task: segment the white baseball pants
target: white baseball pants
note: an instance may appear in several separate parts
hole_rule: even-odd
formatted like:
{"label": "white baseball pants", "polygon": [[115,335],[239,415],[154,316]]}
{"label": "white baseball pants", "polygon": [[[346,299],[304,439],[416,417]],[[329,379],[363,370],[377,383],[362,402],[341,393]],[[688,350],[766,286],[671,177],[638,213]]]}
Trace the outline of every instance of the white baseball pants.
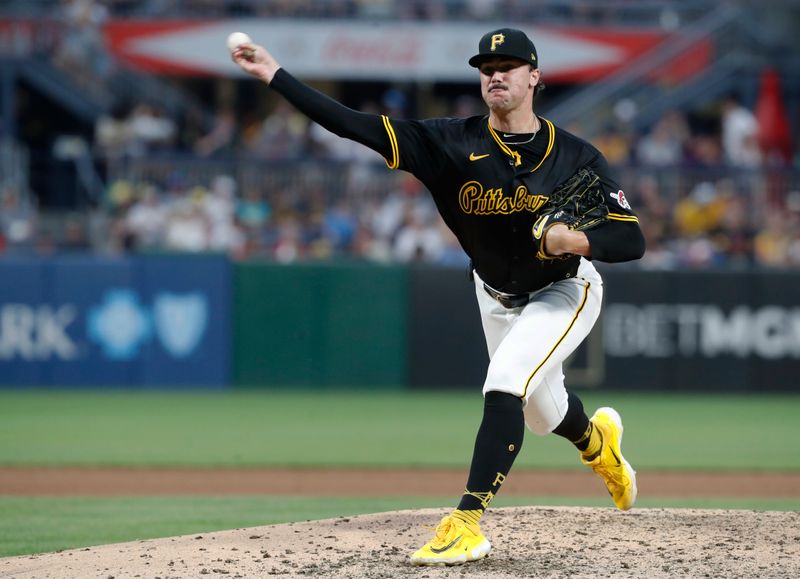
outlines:
{"label": "white baseball pants", "polygon": [[477,298],[490,359],[483,392],[496,391],[510,393],[523,399],[526,425],[533,432],[540,435],[548,434],[560,424],[566,413],[568,405],[562,363],[588,335],[600,313],[602,298],[602,279],[590,261],[582,258],[576,277],[557,281],[531,294],[529,304],[508,310],[485,291],[484,283],[475,272],[474,278]]}

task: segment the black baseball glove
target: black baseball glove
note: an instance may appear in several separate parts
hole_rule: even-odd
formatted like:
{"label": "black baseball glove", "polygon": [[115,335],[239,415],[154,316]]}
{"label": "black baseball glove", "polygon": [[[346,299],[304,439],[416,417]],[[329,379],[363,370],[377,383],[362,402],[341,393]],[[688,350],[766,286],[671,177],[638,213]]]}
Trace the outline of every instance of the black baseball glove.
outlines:
{"label": "black baseball glove", "polygon": [[547,202],[539,211],[539,215],[532,228],[532,235],[537,258],[541,260],[566,259],[572,255],[554,256],[548,255],[544,248],[544,239],[549,228],[558,223],[566,224],[571,230],[585,230],[590,229],[606,221],[608,214],[608,208],[605,201],[605,196],[598,176],[590,168],[582,168],[568,180],[554,190]]}

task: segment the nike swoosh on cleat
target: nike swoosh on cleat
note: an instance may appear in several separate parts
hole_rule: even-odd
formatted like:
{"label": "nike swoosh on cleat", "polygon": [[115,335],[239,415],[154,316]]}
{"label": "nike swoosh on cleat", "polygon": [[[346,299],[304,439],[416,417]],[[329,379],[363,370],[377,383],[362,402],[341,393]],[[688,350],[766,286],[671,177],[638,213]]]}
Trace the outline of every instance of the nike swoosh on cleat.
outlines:
{"label": "nike swoosh on cleat", "polygon": [[469,155],[469,160],[472,161],[476,161],[487,157],[491,155],[489,154],[476,155],[474,152]]}
{"label": "nike swoosh on cleat", "polygon": [[441,548],[434,548],[432,546],[430,550],[434,553],[441,553],[453,547],[461,539],[463,535],[460,535],[457,537],[451,542],[447,545]]}

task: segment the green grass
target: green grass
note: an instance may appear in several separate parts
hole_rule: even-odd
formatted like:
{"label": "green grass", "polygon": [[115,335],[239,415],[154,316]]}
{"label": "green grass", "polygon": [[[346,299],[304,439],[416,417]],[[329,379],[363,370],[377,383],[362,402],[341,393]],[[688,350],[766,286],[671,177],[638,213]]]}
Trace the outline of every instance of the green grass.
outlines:
{"label": "green grass", "polygon": [[[480,392],[423,392],[303,391],[194,392],[185,393],[101,391],[95,392],[22,391],[0,392],[0,465],[76,465],[258,467],[271,466],[463,467],[468,461],[481,415],[482,403]],[[589,412],[598,405],[612,405],[621,412],[625,425],[624,452],[639,469],[767,470],[800,471],[800,455],[795,448],[800,436],[800,395],[672,395],[584,392],[581,396]],[[515,468],[581,468],[572,449],[562,438],[528,435]]]}
{"label": "green grass", "polygon": [[[428,392],[302,391],[197,392],[51,391],[0,391],[0,465],[263,467],[274,466],[450,467],[467,468],[483,404],[479,392]],[[140,539],[198,533],[292,521],[432,506],[452,507],[453,497],[400,498],[198,497],[91,498],[87,497],[0,497],[0,557]],[[625,424],[624,452],[638,470],[799,471],[800,455],[795,449],[800,436],[800,396],[672,395],[586,392],[580,393],[589,412],[598,405],[612,405],[622,413]],[[528,435],[515,468],[581,468],[570,445],[557,437]],[[636,505],[642,507],[683,507],[800,510],[800,499],[651,499],[645,496]],[[556,497],[506,498],[499,496],[492,505],[577,505],[609,507],[606,499],[564,499]]]}
{"label": "green grass", "polygon": [[[310,520],[425,507],[452,507],[453,497],[364,498],[327,498],[246,496],[239,497],[54,498],[50,497],[0,497],[0,557],[26,554],[161,537],[198,534],[227,529],[252,527],[294,521]],[[681,507],[710,508],[732,508],[766,510],[800,510],[800,500],[719,499],[665,500],[642,499],[636,506],[646,508]],[[610,507],[607,499],[561,499],[553,497],[497,497],[492,507],[523,505],[561,505]]]}

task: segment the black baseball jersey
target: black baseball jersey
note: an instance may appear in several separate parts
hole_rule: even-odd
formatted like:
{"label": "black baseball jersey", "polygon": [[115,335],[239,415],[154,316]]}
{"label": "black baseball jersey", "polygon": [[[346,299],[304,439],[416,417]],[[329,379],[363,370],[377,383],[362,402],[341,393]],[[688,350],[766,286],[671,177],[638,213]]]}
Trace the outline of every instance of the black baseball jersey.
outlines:
{"label": "black baseball jersey", "polygon": [[358,141],[382,154],[390,168],[406,170],[415,175],[429,190],[444,221],[454,233],[482,279],[497,290],[509,293],[532,292],[552,282],[575,275],[580,257],[542,261],[536,258],[531,231],[539,210],[546,202],[551,192],[583,167],[591,167],[601,179],[609,209],[609,221],[585,232],[589,240],[593,259],[614,262],[638,259],[644,253],[644,241],[638,222],[621,189],[611,177],[606,161],[595,147],[540,117],[541,129],[528,143],[525,135],[500,133],[491,127],[487,115],[460,119],[399,120],[352,110],[301,83],[281,68],[270,85],[310,118],[338,135]]}

